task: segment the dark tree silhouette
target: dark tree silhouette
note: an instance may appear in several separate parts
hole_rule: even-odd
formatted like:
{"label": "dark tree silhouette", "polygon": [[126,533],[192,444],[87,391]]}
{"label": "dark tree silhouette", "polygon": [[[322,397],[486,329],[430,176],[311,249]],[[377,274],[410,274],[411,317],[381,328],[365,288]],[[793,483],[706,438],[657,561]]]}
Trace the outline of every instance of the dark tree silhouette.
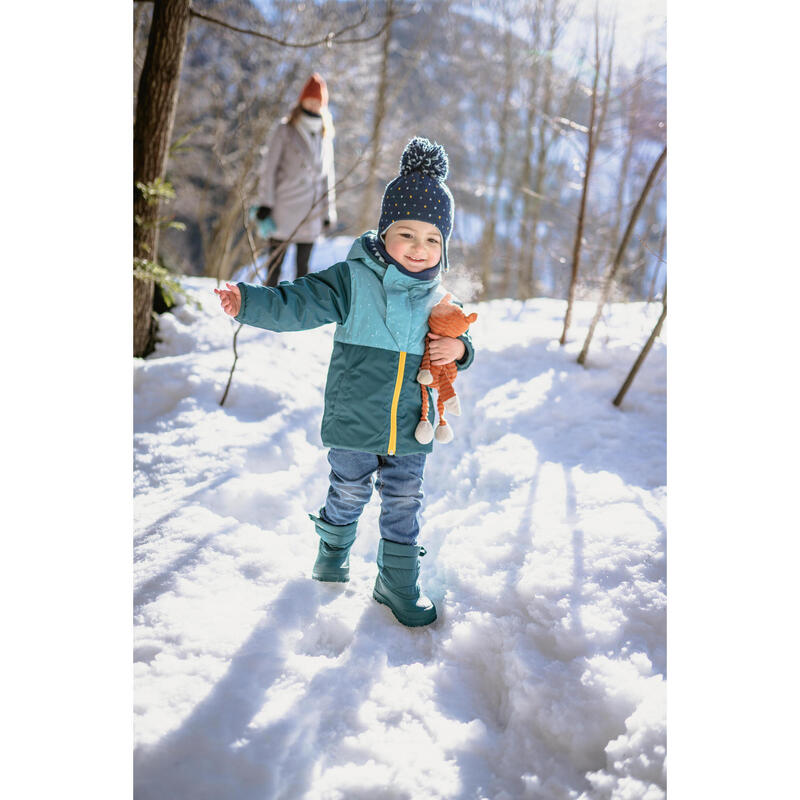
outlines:
{"label": "dark tree silhouette", "polygon": [[609,45],[605,89],[600,109],[598,109],[597,94],[601,70],[599,10],[596,3],[594,16],[595,48],[595,66],[591,96],[590,117],[588,129],[588,138],[581,198],[573,246],[571,271],[566,310],[562,334],[559,341],[562,346],[566,343],[568,330],[571,323],[572,312],[578,280],[581,251],[586,214],[586,208],[590,177],[599,137],[606,115],[610,90],[610,82],[613,47],[613,34]]}
{"label": "dark tree silhouette", "polygon": [[[190,21],[194,17],[211,24],[264,39],[278,46],[304,48],[322,45],[363,43],[380,36],[396,17],[389,8],[378,31],[362,37],[343,38],[342,34],[352,31],[366,21],[368,14],[366,5],[359,20],[311,41],[294,42],[262,32],[236,26],[192,8],[190,0],[154,0],[147,50],[137,92],[134,131],[134,264],[157,261],[159,221],[159,194],[152,191],[164,177],[178,96],[181,69]],[[134,339],[134,356],[144,356],[153,349],[155,327],[152,314],[154,287],[152,280],[134,277],[133,305]]]}
{"label": "dark tree silhouette", "polygon": [[611,268],[606,278],[602,294],[588,331],[586,339],[577,360],[581,365],[585,364],[589,348],[594,331],[602,313],[603,308],[609,297],[614,278],[622,262],[623,255],[648,194],[665,159],[667,150],[666,145],[651,170],[641,194],[634,208]]}
{"label": "dark tree silhouette", "polygon": [[636,360],[618,393],[612,402],[618,408],[621,404],[627,391],[630,387],[644,360],[652,347],[653,343],[660,333],[667,313],[667,289],[665,284],[663,295],[663,304],[662,311],[656,324],[641,352]]}
{"label": "dark tree silhouette", "polygon": [[[133,241],[134,259],[155,262],[158,245],[158,198],[150,198],[140,187],[153,184],[164,176],[178,95],[180,73],[191,14],[190,0],[155,0],[146,54],[138,88],[134,134],[134,214]],[[153,333],[152,310],[154,283],[149,280],[134,278],[133,297],[133,342],[134,356],[144,356],[152,347]]]}

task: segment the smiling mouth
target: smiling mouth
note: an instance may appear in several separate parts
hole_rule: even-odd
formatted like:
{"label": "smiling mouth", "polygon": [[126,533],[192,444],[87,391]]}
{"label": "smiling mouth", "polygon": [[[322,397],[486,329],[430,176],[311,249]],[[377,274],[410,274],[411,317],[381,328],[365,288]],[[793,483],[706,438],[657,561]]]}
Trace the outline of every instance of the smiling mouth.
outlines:
{"label": "smiling mouth", "polygon": [[426,259],[424,258],[415,258],[410,256],[406,256],[407,259],[415,263],[424,263]]}

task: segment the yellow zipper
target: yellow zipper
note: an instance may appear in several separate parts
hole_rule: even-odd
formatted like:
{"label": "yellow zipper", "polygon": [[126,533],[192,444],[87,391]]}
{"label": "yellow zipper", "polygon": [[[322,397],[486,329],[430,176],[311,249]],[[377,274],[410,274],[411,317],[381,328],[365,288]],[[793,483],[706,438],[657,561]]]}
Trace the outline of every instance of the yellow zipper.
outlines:
{"label": "yellow zipper", "polygon": [[406,355],[406,351],[400,351],[399,355],[398,370],[395,385],[391,408],[390,423],[390,437],[388,451],[388,455],[394,455],[396,449],[397,429],[397,420],[396,418],[400,392],[403,378]]}

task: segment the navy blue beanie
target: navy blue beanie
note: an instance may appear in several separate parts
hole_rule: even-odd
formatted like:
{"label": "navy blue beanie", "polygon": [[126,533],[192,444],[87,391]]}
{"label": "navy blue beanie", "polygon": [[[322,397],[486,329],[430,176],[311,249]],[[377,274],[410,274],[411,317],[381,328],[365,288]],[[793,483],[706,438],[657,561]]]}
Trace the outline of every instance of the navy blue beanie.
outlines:
{"label": "navy blue beanie", "polygon": [[440,264],[444,270],[448,270],[447,245],[453,226],[454,204],[452,195],[444,182],[448,174],[448,159],[445,149],[440,145],[425,138],[415,137],[407,145],[400,160],[400,175],[387,185],[383,196],[378,231],[381,240],[389,227],[395,222],[405,219],[429,222],[437,227],[442,237],[442,252]]}

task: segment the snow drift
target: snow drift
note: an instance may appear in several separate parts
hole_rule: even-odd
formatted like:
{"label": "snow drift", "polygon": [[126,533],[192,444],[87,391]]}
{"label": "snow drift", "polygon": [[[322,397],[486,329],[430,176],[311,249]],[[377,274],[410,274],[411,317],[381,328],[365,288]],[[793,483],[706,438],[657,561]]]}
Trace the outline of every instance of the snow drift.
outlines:
{"label": "snow drift", "polygon": [[[233,322],[219,311],[212,279],[190,278],[184,282],[203,309],[184,303],[161,319],[161,340],[154,355],[135,364],[135,791],[138,798],[324,799],[511,798],[654,800],[665,797],[665,346],[662,333],[619,410],[611,402],[661,310],[641,303],[611,305],[595,337],[587,370],[574,362],[594,305],[578,303],[568,346],[557,345],[566,304],[556,300],[467,302],[480,316],[471,329],[476,348],[475,363],[456,383],[464,415],[450,420],[456,439],[435,449],[426,467],[422,578],[440,613],[435,625],[407,630],[370,597],[378,542],[378,496],[366,508],[352,553],[350,584],[321,584],[309,578],[318,542],[306,514],[324,503],[328,466],[319,438],[324,383],[333,327],[282,335],[245,327],[238,336],[239,360],[226,405],[218,406],[232,361]],[[334,262],[347,241],[314,251],[316,268]]]}

